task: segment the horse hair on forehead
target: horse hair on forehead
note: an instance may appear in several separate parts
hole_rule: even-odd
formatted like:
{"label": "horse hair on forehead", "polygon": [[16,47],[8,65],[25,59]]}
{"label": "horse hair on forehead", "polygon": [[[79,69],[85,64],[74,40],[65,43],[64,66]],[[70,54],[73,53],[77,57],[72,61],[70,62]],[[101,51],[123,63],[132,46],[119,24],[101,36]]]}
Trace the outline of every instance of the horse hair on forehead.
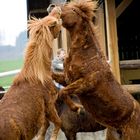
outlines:
{"label": "horse hair on forehead", "polygon": [[[49,45],[52,43],[51,39],[52,41],[51,37],[52,39],[52,35],[49,29],[48,18],[44,18],[44,20],[38,19],[34,17],[31,17],[30,21],[29,19],[28,22],[28,27],[30,38],[32,41],[35,40],[35,42],[40,43],[45,39],[45,40],[47,39],[49,46],[50,47],[52,47],[52,45]],[[50,18],[50,20],[55,20],[54,18]],[[41,37],[43,37],[42,39],[41,41]],[[39,39],[37,38],[40,37]]]}

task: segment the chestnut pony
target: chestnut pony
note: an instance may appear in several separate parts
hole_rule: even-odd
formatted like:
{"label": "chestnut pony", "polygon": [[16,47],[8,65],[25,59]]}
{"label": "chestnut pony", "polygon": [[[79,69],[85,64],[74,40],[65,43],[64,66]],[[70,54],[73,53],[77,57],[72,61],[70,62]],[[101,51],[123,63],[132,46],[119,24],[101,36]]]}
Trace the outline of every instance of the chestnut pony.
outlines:
{"label": "chestnut pony", "polygon": [[34,18],[30,20],[28,24],[29,34],[29,40],[27,45],[27,49],[25,55],[25,60],[24,65],[21,71],[17,76],[14,81],[12,85],[0,102],[0,140],[30,140],[34,138],[40,140],[45,140],[45,134],[47,129],[49,125],[49,121],[53,122],[55,126],[51,140],[55,140],[59,129],[61,125],[61,121],[57,114],[55,107],[55,103],[58,95],[56,88],[51,77],[51,70],[52,48],[52,43],[54,38],[56,38],[61,29],[60,14],[60,8],[58,8],[58,14],[56,7],[49,15],[41,19]]}
{"label": "chestnut pony", "polygon": [[97,2],[90,0],[79,0],[68,3],[61,7],[62,13],[61,17],[63,22],[63,26],[69,31],[71,39],[71,44],[68,56],[65,61],[64,66],[64,74],[59,75],[57,74],[53,74],[53,77],[57,82],[68,85],[60,91],[60,95],[64,97],[71,94],[77,94],[81,102],[87,111],[89,111],[96,120],[103,125],[109,128],[107,135],[107,140],[115,140],[119,139],[124,140],[140,140],[140,107],[136,100],[125,90],[122,87],[117,81],[112,73],[105,57],[103,53],[100,48],[98,40],[96,36],[96,31],[95,27],[92,22],[92,19],[95,14],[94,12],[97,6]]}
{"label": "chestnut pony", "polygon": [[[70,109],[64,102],[61,98],[58,98],[57,101],[56,106],[57,110],[62,122],[61,130],[63,131],[67,139],[68,140],[75,140],[77,139],[76,136],[78,132],[96,132],[101,130],[105,130],[103,129],[107,128],[101,125],[97,122],[96,121],[89,112],[85,110],[86,111],[82,114],[79,114],[75,112],[70,110]],[[72,101],[76,102],[77,104],[81,104],[78,97],[74,95],[72,95],[70,96]]]}

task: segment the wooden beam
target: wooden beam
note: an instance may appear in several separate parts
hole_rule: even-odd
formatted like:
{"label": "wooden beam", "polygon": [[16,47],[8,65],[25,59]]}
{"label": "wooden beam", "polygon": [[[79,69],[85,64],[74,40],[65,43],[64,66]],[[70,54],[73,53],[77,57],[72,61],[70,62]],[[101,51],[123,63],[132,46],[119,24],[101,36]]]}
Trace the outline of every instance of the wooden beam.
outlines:
{"label": "wooden beam", "polygon": [[133,94],[140,93],[140,84],[136,84],[132,85],[122,85],[124,89],[126,89],[129,93]]}
{"label": "wooden beam", "polygon": [[118,81],[119,83],[120,81],[120,72],[119,63],[118,46],[117,30],[116,23],[116,13],[115,4],[115,0],[106,0],[105,3],[105,9],[106,23],[107,39],[108,55],[110,64],[112,71],[114,74],[114,75]]}
{"label": "wooden beam", "polygon": [[120,61],[120,68],[123,69],[140,69],[140,60],[122,60],[124,61]]}
{"label": "wooden beam", "polygon": [[66,54],[68,49],[67,40],[67,33],[66,29],[62,27],[61,33],[62,39],[61,44],[62,42],[61,46],[66,52]]}
{"label": "wooden beam", "polygon": [[104,16],[103,5],[100,5],[99,9],[97,10],[97,14],[96,12],[98,18],[96,19],[96,23],[95,24],[98,28],[97,27],[98,31],[97,37],[98,37],[101,48],[103,51],[106,57],[107,52],[106,51],[106,44],[105,39],[106,41],[105,36],[105,21]]}
{"label": "wooden beam", "polygon": [[58,46],[58,38],[56,38],[55,40],[54,38],[53,45],[53,56],[54,58],[57,54]]}
{"label": "wooden beam", "polygon": [[133,0],[123,0],[118,6],[116,9],[116,18],[118,18],[125,10],[131,3]]}

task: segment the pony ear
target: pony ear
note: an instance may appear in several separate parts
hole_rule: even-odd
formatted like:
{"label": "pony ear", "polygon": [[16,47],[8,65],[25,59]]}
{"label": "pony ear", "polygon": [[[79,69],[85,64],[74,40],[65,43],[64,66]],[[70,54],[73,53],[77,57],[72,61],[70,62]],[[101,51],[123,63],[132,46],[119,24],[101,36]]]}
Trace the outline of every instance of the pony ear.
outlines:
{"label": "pony ear", "polygon": [[56,20],[52,20],[51,22],[50,20],[48,26],[51,27],[55,27],[58,23],[58,21]]}

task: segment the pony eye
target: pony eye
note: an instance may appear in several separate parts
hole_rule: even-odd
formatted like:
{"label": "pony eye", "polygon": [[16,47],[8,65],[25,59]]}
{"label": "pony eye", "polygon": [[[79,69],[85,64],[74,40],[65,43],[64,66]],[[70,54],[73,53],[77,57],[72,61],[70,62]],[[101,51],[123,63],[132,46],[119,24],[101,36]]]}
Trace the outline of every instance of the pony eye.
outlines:
{"label": "pony eye", "polygon": [[73,8],[72,7],[72,12],[75,13],[77,11]]}
{"label": "pony eye", "polygon": [[75,13],[75,9],[73,8],[72,9]]}

